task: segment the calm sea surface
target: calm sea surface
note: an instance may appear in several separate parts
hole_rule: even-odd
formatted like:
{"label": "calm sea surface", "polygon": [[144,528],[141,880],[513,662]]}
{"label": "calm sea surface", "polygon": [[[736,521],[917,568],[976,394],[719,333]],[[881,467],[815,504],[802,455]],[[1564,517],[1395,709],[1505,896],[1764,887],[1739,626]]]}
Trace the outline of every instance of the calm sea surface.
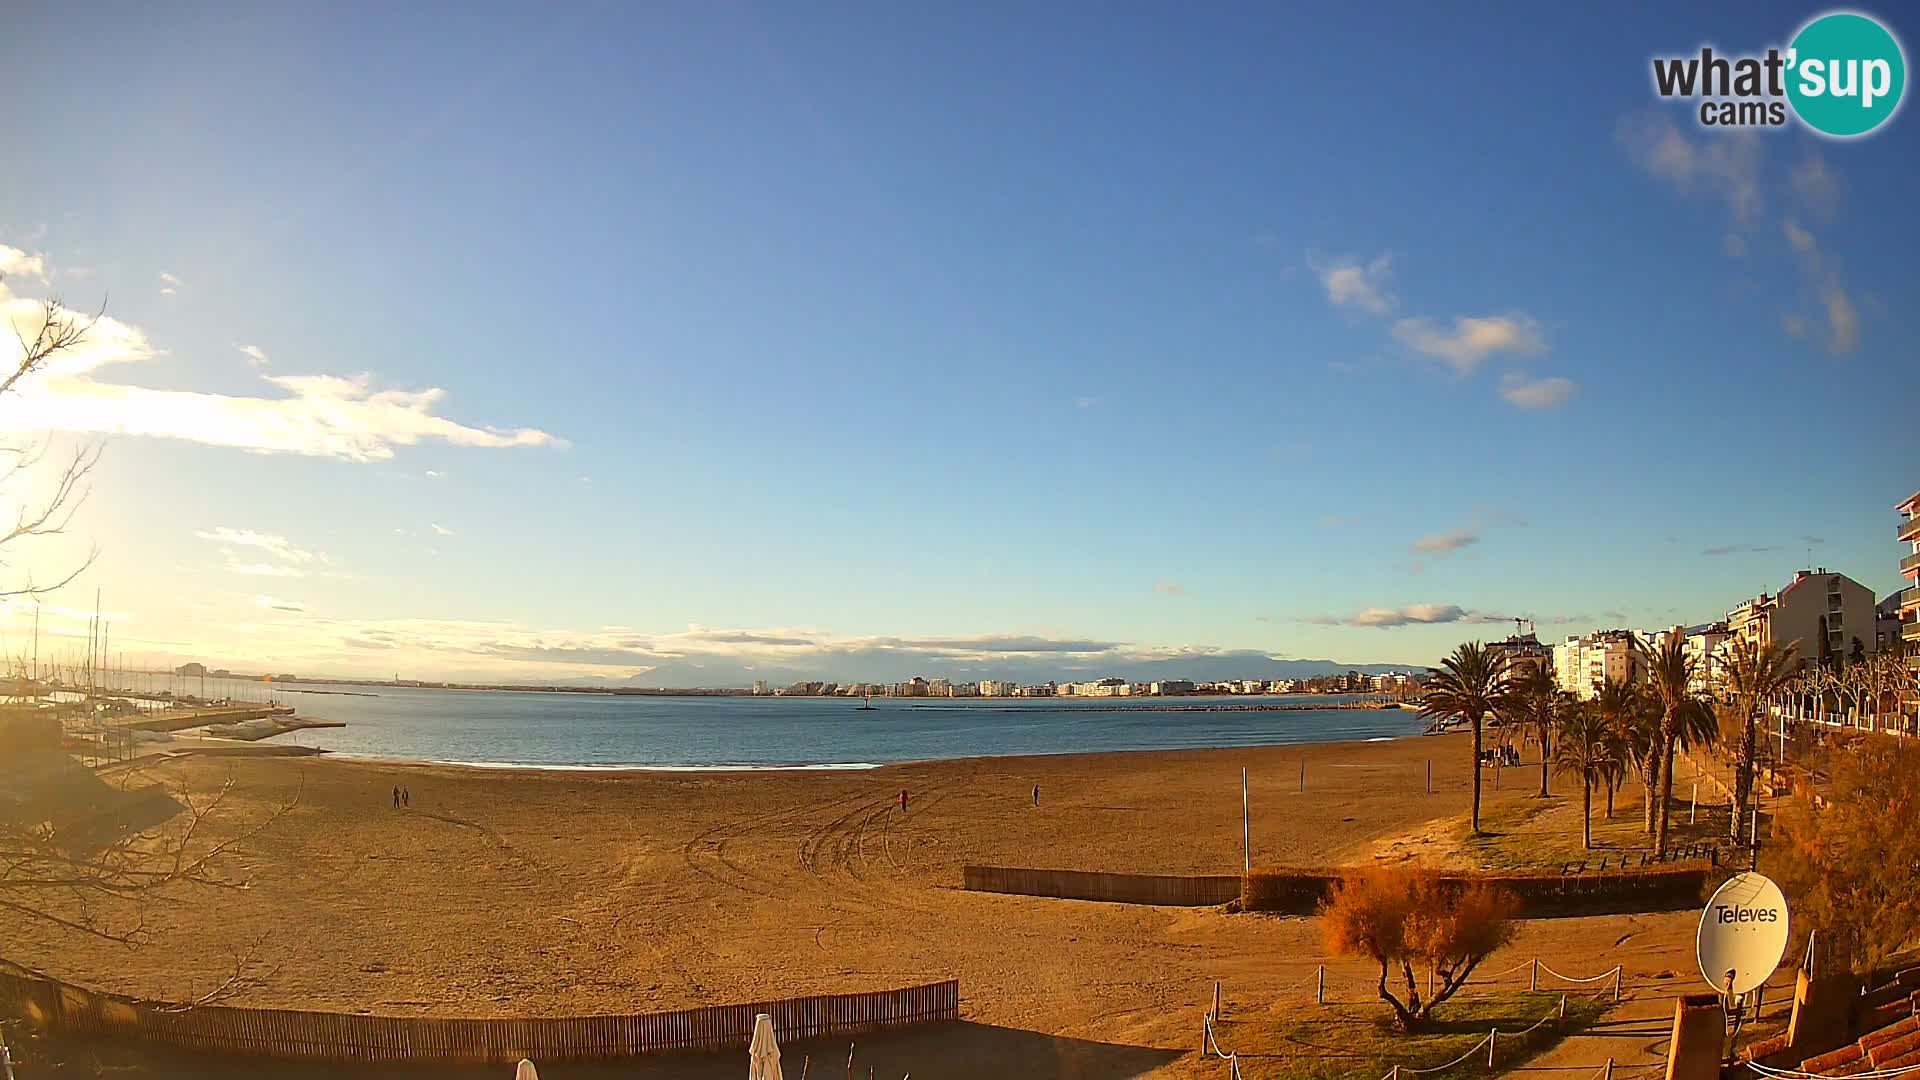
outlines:
{"label": "calm sea surface", "polygon": [[[279,738],[351,756],[491,765],[694,768],[739,767],[854,767],[902,761],[1004,755],[1268,745],[1393,738],[1419,734],[1423,726],[1411,710],[1363,710],[1172,712],[1142,708],[1153,700],[875,699],[870,713],[847,699],[654,697],[432,690],[378,687],[280,687],[275,700],[294,705],[301,715],[346,722],[346,728],[309,731]],[[1244,703],[1279,700],[1307,704],[1339,698],[1161,698],[1161,703]],[[259,683],[216,689],[210,679],[207,691],[259,699],[264,690]],[[304,689],[332,689],[374,696],[301,693]]]}

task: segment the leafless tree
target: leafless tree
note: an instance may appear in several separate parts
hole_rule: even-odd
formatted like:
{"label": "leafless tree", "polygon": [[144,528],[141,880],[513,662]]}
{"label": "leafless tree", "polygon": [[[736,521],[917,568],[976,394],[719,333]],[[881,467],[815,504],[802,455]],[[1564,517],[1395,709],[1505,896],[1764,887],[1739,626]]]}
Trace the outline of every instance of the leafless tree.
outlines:
{"label": "leafless tree", "polygon": [[[9,556],[21,541],[63,534],[87,494],[87,479],[99,459],[99,446],[80,446],[59,468],[49,493],[40,499],[23,499],[13,524],[0,527],[0,572],[9,568]],[[78,315],[53,298],[41,302],[37,327],[30,338],[18,323],[10,327],[20,347],[19,357],[11,369],[0,368],[0,396],[17,392],[22,381],[47,369],[58,357],[77,348],[104,314],[104,306],[92,316]],[[0,490],[19,484],[43,465],[49,448],[45,442],[31,441],[14,445],[0,445],[0,456],[7,460],[0,468]],[[98,553],[94,550],[81,563],[48,582],[36,582],[29,568],[22,582],[0,582],[0,599],[40,595],[52,592],[73,581],[91,565]]]}
{"label": "leafless tree", "polygon": [[[253,883],[240,858],[242,848],[298,805],[298,792],[246,820],[228,804],[235,785],[231,777],[214,793],[196,795],[185,784],[130,791],[131,770],[121,772],[118,787],[104,785],[98,773],[84,772],[60,749],[56,722],[32,705],[0,706],[0,752],[10,770],[46,770],[55,780],[41,788],[83,793],[96,809],[90,825],[65,825],[61,795],[44,794],[42,804],[0,806],[0,915],[48,932],[83,935],[139,947],[154,939],[149,917],[158,905],[189,902],[195,890],[244,891]],[[43,497],[26,499],[11,525],[0,523],[0,572],[28,540],[63,535],[86,496],[89,476],[100,458],[98,446],[82,446],[64,461]],[[104,314],[104,306],[91,316],[75,313],[55,299],[40,301],[38,316],[10,326],[20,350],[16,363],[0,366],[0,397],[22,391],[24,382],[80,347]],[[271,974],[258,960],[264,936],[235,951],[232,973],[175,1007],[191,1008],[232,997]],[[47,442],[0,445],[0,491],[25,482],[46,461]],[[36,581],[29,568],[20,582],[0,583],[0,599],[47,594],[73,581],[93,563],[96,552],[50,581]],[[101,835],[98,801],[112,799],[111,830]]]}

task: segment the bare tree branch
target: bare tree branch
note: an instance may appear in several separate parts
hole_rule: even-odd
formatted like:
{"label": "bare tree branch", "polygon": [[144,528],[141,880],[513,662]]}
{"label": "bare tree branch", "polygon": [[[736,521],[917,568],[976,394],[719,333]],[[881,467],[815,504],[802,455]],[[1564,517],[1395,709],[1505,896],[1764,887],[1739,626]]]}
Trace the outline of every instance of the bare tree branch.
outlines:
{"label": "bare tree branch", "polygon": [[[5,549],[21,540],[62,535],[88,494],[87,479],[100,458],[99,446],[78,448],[54,479],[51,494],[36,503],[23,502],[11,527],[0,527],[0,567],[6,566]],[[105,305],[90,318],[70,312],[56,298],[43,301],[39,328],[30,340],[16,323],[11,328],[22,352],[15,366],[0,378],[0,396],[13,392],[28,376],[45,371],[57,357],[78,347],[104,315]],[[96,548],[77,566],[50,584],[36,584],[30,571],[24,585],[0,586],[0,599],[49,594],[70,583],[91,566],[99,553]],[[16,481],[43,461],[45,445],[31,444],[3,449],[14,460],[0,475],[0,485]]]}

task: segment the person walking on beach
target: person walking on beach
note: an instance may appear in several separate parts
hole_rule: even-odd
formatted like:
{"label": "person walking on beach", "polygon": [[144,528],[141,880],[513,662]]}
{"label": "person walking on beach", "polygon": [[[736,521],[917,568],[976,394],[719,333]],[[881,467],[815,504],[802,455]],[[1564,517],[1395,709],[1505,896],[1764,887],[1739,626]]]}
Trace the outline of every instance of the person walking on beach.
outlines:
{"label": "person walking on beach", "polygon": [[908,808],[908,792],[906,788],[902,788],[899,794],[899,801],[900,809],[903,814],[907,812]]}
{"label": "person walking on beach", "polygon": [[401,791],[397,784],[393,789],[392,794],[392,799],[394,808],[399,808],[401,803]]}
{"label": "person walking on beach", "polygon": [[410,808],[410,788],[403,787],[401,790],[401,804],[403,808]]}
{"label": "person walking on beach", "polygon": [[1032,791],[1032,797],[1033,805],[1036,809],[1040,804],[1040,786],[1035,782]]}

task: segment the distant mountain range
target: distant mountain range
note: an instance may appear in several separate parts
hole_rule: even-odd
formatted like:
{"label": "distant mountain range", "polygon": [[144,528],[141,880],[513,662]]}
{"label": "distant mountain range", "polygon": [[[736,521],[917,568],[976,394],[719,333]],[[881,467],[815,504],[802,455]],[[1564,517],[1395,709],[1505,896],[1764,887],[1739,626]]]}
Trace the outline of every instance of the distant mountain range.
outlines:
{"label": "distant mountain range", "polygon": [[1371,674],[1425,669],[1416,664],[1345,663],[1321,659],[1277,658],[1253,650],[1151,659],[1106,658],[1086,659],[1069,656],[1004,657],[969,663],[876,651],[830,669],[817,664],[781,666],[710,657],[672,661],[625,680],[576,680],[583,685],[624,685],[639,688],[748,687],[761,678],[776,687],[809,681],[897,683],[919,676],[965,682],[993,679],[1027,684],[1118,677],[1137,682],[1182,679],[1205,682],[1235,679],[1296,679],[1354,671]]}

